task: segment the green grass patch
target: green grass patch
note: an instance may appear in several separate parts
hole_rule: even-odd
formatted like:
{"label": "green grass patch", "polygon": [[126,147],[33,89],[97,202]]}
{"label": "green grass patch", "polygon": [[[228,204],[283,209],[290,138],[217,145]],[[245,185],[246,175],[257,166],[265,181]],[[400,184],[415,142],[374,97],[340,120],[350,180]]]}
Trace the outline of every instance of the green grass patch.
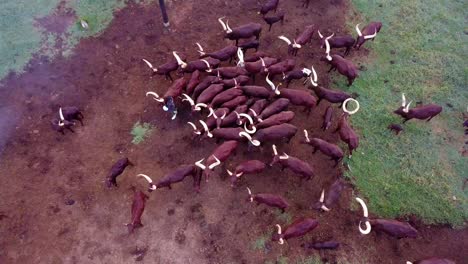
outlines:
{"label": "green grass patch", "polygon": [[135,123],[132,129],[130,134],[133,136],[132,143],[134,144],[138,144],[142,142],[148,135],[151,132],[152,128],[150,124],[148,123],[146,123],[140,124],[139,120],[137,123]]}
{"label": "green grass patch", "polygon": [[254,241],[252,243],[251,248],[254,250],[259,250],[264,251],[266,250],[265,246],[267,242],[269,239],[267,234],[263,234],[263,235],[259,237]]}
{"label": "green grass patch", "polygon": [[282,213],[280,210],[276,210],[274,214],[275,214],[276,219],[284,224],[289,225],[292,221],[292,217],[290,213],[286,212]]}
{"label": "green grass patch", "polygon": [[[374,21],[383,21],[383,28],[374,41],[367,42],[364,47],[370,50],[369,58],[354,58],[355,63],[361,60],[368,70],[360,72],[360,76],[349,89],[345,87],[343,78],[339,77],[338,86],[345,90],[358,93],[361,106],[360,112],[352,117],[352,124],[361,136],[358,150],[349,162],[351,169],[347,176],[353,180],[361,194],[367,198],[369,208],[371,212],[385,217],[395,217],[415,214],[427,223],[447,223],[460,227],[468,218],[468,192],[461,189],[463,179],[468,177],[468,161],[458,153],[464,143],[461,112],[465,111],[468,95],[467,83],[468,71],[466,60],[468,38],[465,32],[465,11],[468,6],[466,1],[454,1],[378,0],[374,1],[360,0],[352,0],[354,7],[363,15],[358,17],[350,15],[348,29],[353,32],[355,23]],[[423,121],[413,120],[403,125],[405,130],[397,137],[385,128],[391,123],[401,123],[401,119],[392,112],[401,105],[401,95],[403,91],[412,102],[435,103],[443,106],[443,112],[428,123]]]}
{"label": "green grass patch", "polygon": [[300,260],[295,263],[297,264],[321,264],[323,263],[320,257],[318,256],[310,256],[306,258],[303,258]]}

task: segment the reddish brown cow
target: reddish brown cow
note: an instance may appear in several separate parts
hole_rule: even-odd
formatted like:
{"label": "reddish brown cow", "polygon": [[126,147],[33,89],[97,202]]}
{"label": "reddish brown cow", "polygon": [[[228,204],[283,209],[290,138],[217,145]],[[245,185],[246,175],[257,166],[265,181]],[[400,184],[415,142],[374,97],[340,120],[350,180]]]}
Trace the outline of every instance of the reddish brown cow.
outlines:
{"label": "reddish brown cow", "polygon": [[294,118],[295,114],[294,112],[290,111],[284,111],[277,114],[273,115],[266,119],[256,124],[256,129],[260,129],[273,126],[275,125],[279,125],[284,123],[288,123]]}
{"label": "reddish brown cow", "polygon": [[311,166],[307,163],[295,157],[290,156],[285,153],[284,152],[282,156],[278,155],[275,144],[272,146],[274,154],[274,158],[270,164],[270,167],[279,162],[282,166],[282,170],[284,170],[284,168],[288,168],[296,174],[297,174],[303,179],[309,180],[315,175],[312,166]]}
{"label": "reddish brown cow", "polygon": [[227,172],[231,178],[231,183],[233,187],[234,185],[239,178],[245,174],[256,174],[260,173],[265,169],[265,165],[262,161],[256,160],[247,160],[238,165],[235,169],[234,172],[227,170]]}
{"label": "reddish brown cow", "polygon": [[278,208],[284,213],[285,211],[289,206],[288,202],[282,197],[281,196],[267,193],[262,193],[252,194],[249,188],[247,188],[249,195],[248,201],[253,202],[257,202],[257,205],[262,204],[269,205],[267,206]]}
{"label": "reddish brown cow", "polygon": [[278,229],[278,233],[273,234],[272,239],[272,241],[279,241],[279,244],[284,244],[284,240],[287,240],[293,238],[302,236],[316,228],[319,224],[317,220],[310,218],[301,218],[295,221],[290,225],[282,232],[281,227],[280,225],[276,225]]}
{"label": "reddish brown cow", "polygon": [[338,70],[339,73],[347,77],[348,81],[348,86],[351,86],[354,81],[359,75],[358,69],[356,65],[352,62],[348,60],[343,58],[342,56],[338,55],[335,54],[330,56],[331,60],[330,60],[325,56],[320,59],[321,61],[325,61],[331,65],[331,66],[328,72],[332,71],[333,70]]}
{"label": "reddish brown cow", "polygon": [[356,30],[358,34],[358,38],[357,38],[355,47],[359,50],[359,49],[368,39],[372,39],[372,42],[375,38],[375,37],[380,30],[382,26],[382,22],[370,22],[362,31],[362,33],[359,29],[359,25],[360,24],[356,25]]}
{"label": "reddish brown cow", "polygon": [[116,178],[120,175],[121,175],[127,166],[132,165],[133,167],[133,164],[127,159],[129,158],[121,158],[123,159],[119,159],[112,167],[107,177],[106,178],[106,184],[108,188],[112,187],[113,186],[117,187]]}
{"label": "reddish brown cow", "polygon": [[295,105],[300,106],[305,106],[304,110],[307,110],[309,114],[311,110],[315,107],[317,103],[317,99],[312,95],[311,95],[309,91],[303,90],[291,89],[285,88],[280,90],[280,97],[289,99],[290,102]]}
{"label": "reddish brown cow", "polygon": [[357,134],[354,131],[349,124],[347,120],[348,115],[344,113],[342,115],[337,127],[337,129],[333,132],[335,133],[339,131],[340,139],[346,143],[347,143],[351,158],[353,150],[357,148],[359,144],[359,138]]}
{"label": "reddish brown cow", "polygon": [[131,212],[132,217],[131,218],[131,222],[127,224],[128,229],[130,234],[131,233],[132,233],[135,228],[138,228],[144,226],[141,222],[141,217],[144,211],[146,201],[149,197],[141,191],[136,191],[133,187],[134,195]]}

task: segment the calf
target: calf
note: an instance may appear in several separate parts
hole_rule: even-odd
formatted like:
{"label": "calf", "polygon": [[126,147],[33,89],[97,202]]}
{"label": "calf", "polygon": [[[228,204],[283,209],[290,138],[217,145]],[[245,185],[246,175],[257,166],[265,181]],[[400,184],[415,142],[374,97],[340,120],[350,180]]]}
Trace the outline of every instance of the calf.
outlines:
{"label": "calf", "polygon": [[256,160],[247,160],[238,165],[235,169],[234,172],[227,170],[227,172],[231,178],[231,185],[234,186],[234,185],[239,178],[245,174],[256,174],[261,173],[265,169],[265,165],[262,161]]}
{"label": "calf", "polygon": [[423,259],[425,260],[420,260],[413,262],[407,261],[406,264],[457,264],[453,261],[448,259],[445,259],[433,257],[434,258]]}
{"label": "calf", "polygon": [[403,131],[403,127],[401,125],[397,124],[390,124],[387,128],[392,131],[395,132],[396,135],[399,135],[400,132]]}
{"label": "calf", "polygon": [[272,93],[270,90],[262,86],[243,86],[239,88],[243,91],[243,93],[246,95],[252,97],[265,98],[267,99],[271,97]]}
{"label": "calf", "polygon": [[216,107],[225,103],[244,94],[243,90],[238,88],[239,87],[235,87],[221,92],[216,95],[211,102],[210,106],[212,107]]}
{"label": "calf", "polygon": [[63,136],[65,134],[64,130],[67,129],[74,133],[74,131],[72,128],[75,124],[76,123],[65,120],[61,121],[61,120],[54,118],[56,119],[51,120],[51,125],[52,129],[58,132],[62,133]]}
{"label": "calf", "polygon": [[228,78],[228,79],[237,77],[241,75],[247,75],[248,73],[245,69],[241,67],[234,66],[232,67],[224,67],[218,68],[212,71],[211,74],[214,75],[218,75],[222,77],[223,78]]}
{"label": "calf", "polygon": [[84,117],[82,113],[79,109],[79,108],[74,106],[70,106],[68,107],[63,107],[59,109],[59,114],[61,121],[62,121],[66,120],[71,122],[75,120],[78,120],[83,127],[83,121]]}
{"label": "calf", "polygon": [[338,124],[337,129],[333,132],[335,133],[339,131],[340,139],[346,143],[347,143],[351,158],[353,150],[357,148],[359,144],[359,138],[357,134],[354,131],[349,124],[347,120],[348,115],[346,114],[342,114],[341,118]]}
{"label": "calf", "polygon": [[196,176],[201,172],[199,168],[193,164],[188,165],[182,165],[177,168],[172,172],[167,174],[160,179],[155,185],[149,176],[143,174],[139,174],[138,177],[143,177],[149,182],[149,186],[148,191],[151,192],[158,189],[165,188],[172,189],[171,185],[176,183],[181,182],[188,176],[192,176],[194,178],[194,182],[196,182]]}
{"label": "calf", "polygon": [[334,144],[328,142],[324,140],[317,138],[315,138],[309,139],[307,130],[304,130],[305,140],[304,144],[305,143],[311,145],[313,148],[313,152],[314,154],[319,150],[325,155],[331,158],[330,159],[336,161],[334,166],[335,168],[338,164],[343,158],[344,154],[341,148]]}
{"label": "calf", "polygon": [[295,113],[291,111],[284,111],[277,114],[275,114],[256,124],[256,129],[261,129],[285,123],[289,123],[294,117]]}
{"label": "calf", "polygon": [[[156,74],[165,76],[165,79],[171,79],[169,80],[173,81],[171,74],[171,72],[172,72],[177,70],[179,66],[177,60],[173,59],[172,57],[169,61],[164,64],[159,66],[160,67],[153,67],[153,66],[148,60],[144,59],[142,59],[146,64],[153,72],[153,75],[157,75]],[[185,56],[182,56],[181,59],[184,60],[186,59]]]}
{"label": "calf", "polygon": [[402,106],[395,110],[394,113],[404,118],[404,119],[403,123],[405,123],[409,120],[414,119],[412,118],[422,120],[427,119],[426,121],[428,122],[434,117],[443,111],[442,107],[438,105],[434,104],[423,105],[415,107],[411,109],[409,109],[410,105],[412,101],[410,101],[406,106],[406,100],[404,94],[402,94]]}
{"label": "calf", "polygon": [[130,234],[131,233],[135,230],[133,229],[141,227],[144,225],[141,223],[141,217],[144,211],[146,201],[149,197],[141,191],[136,191],[134,188],[134,195],[131,212],[131,222],[127,224],[128,229]]}
{"label": "calf", "polygon": [[271,29],[273,24],[274,24],[280,21],[281,21],[282,26],[284,23],[284,19],[285,13],[283,12],[279,12],[278,14],[274,16],[264,17],[263,18],[265,22],[269,25],[269,32]]}
{"label": "calf", "polygon": [[322,192],[319,201],[313,207],[318,210],[330,211],[331,206],[336,203],[339,199],[342,191],[345,187],[343,182],[339,179],[333,183],[329,189],[327,194],[325,198],[325,190],[322,190]]}
{"label": "calf", "polygon": [[129,158],[121,158],[123,159],[119,159],[112,167],[107,177],[106,178],[106,184],[108,188],[112,187],[113,186],[117,187],[116,178],[123,173],[123,172],[128,165],[134,165],[127,159]]}
{"label": "calf", "polygon": [[319,60],[324,61],[325,61],[331,65],[331,66],[328,72],[332,70],[338,70],[339,73],[347,77],[348,81],[348,86],[351,86],[354,81],[359,75],[358,69],[356,65],[355,65],[350,61],[345,59],[339,55],[330,55],[332,56],[327,56],[323,57]]}
{"label": "calf", "polygon": [[261,24],[257,23],[250,23],[231,29],[228,24],[228,22],[224,23],[220,17],[218,20],[221,24],[225,33],[224,38],[225,38],[236,41],[236,47],[238,44],[238,40],[241,39],[246,39],[255,36],[257,40],[259,39],[261,32],[262,29]]}
{"label": "calf", "polygon": [[252,40],[245,42],[238,45],[238,48],[241,48],[242,52],[245,53],[250,49],[255,49],[255,51],[259,51],[258,50],[260,43],[258,40]]}
{"label": "calf", "polygon": [[299,106],[304,106],[306,111],[307,109],[310,114],[311,109],[315,107],[317,103],[317,99],[313,96],[309,92],[304,90],[290,89],[284,88],[286,89],[281,89],[279,97],[286,98],[293,104]]}
{"label": "calf", "polygon": [[235,98],[222,104],[221,107],[225,107],[231,109],[236,108],[238,106],[243,104],[247,102],[248,98],[245,96],[239,96]]}
{"label": "calf", "polygon": [[382,22],[370,22],[361,32],[359,28],[359,24],[356,25],[356,31],[358,35],[355,46],[358,50],[368,39],[370,39],[374,40],[375,37],[380,30],[382,26]]}
{"label": "calf", "polygon": [[269,12],[273,10],[276,12],[279,2],[279,0],[267,0],[262,6],[258,14],[265,15]]}
{"label": "calf", "polygon": [[[330,48],[346,48],[344,55],[344,56],[348,55],[351,49],[354,45],[355,44],[355,40],[352,35],[347,35],[343,36],[335,36],[328,39],[329,44]],[[325,39],[323,35],[318,30],[318,34],[321,40],[320,41],[320,48],[324,48],[326,44],[325,43]]]}
{"label": "calf", "polygon": [[311,242],[302,244],[301,247],[306,248],[304,249],[308,249],[325,250],[323,249],[332,250],[336,249],[339,247],[340,243],[335,241],[326,241],[322,242]]}
{"label": "calf", "polygon": [[418,234],[418,231],[409,224],[405,222],[401,222],[396,220],[380,219],[372,219],[374,220],[369,220],[370,223],[373,228],[377,230],[381,231],[389,235],[398,239],[405,238],[416,238]]}
{"label": "calf", "polygon": [[284,233],[282,233],[281,226],[277,224],[278,232],[278,233],[273,234],[272,239],[272,241],[278,241],[280,245],[284,244],[284,240],[287,240],[291,238],[300,237],[311,231],[317,227],[318,225],[318,221],[314,219],[308,218],[304,219],[301,218],[295,221],[284,230]]}
{"label": "calf", "polygon": [[200,71],[197,70],[193,72],[189,81],[186,87],[186,94],[191,95],[192,95],[193,92],[196,86],[200,84]]}
{"label": "calf", "polygon": [[217,147],[207,159],[205,163],[206,164],[211,164],[206,166],[200,163],[205,159],[203,159],[195,163],[196,165],[197,166],[201,168],[205,173],[206,177],[206,181],[208,181],[210,174],[212,174],[215,167],[219,165],[223,162],[227,160],[235,151],[239,143],[235,140],[231,140],[223,143]]}
{"label": "calf", "polygon": [[224,86],[221,84],[213,84],[211,85],[203,91],[201,93],[196,100],[197,105],[198,104],[201,103],[206,104],[210,103],[214,97],[224,90]]}
{"label": "calf", "polygon": [[221,61],[225,61],[229,59],[231,63],[233,57],[236,55],[237,51],[237,47],[233,45],[230,45],[220,50],[214,52],[208,53],[204,52],[203,48],[202,47],[198,42],[197,44],[199,48],[198,52],[200,53],[200,58],[211,57]]}
{"label": "calf", "polygon": [[331,126],[333,114],[333,108],[332,106],[328,106],[325,113],[323,117],[323,120],[322,129],[325,131]]}
{"label": "calf", "polygon": [[279,38],[284,41],[288,44],[288,54],[290,54],[296,56],[298,51],[298,50],[311,41],[313,34],[315,30],[315,26],[313,25],[308,25],[310,26],[306,26],[303,32],[291,42],[289,39],[284,36],[280,36]]}
{"label": "calf", "polygon": [[268,73],[271,78],[272,81],[276,75],[285,73],[291,71],[295,66],[295,61],[292,59],[287,59],[287,60],[274,64],[266,68],[266,69],[264,72]]}
{"label": "calf", "polygon": [[286,109],[288,106],[290,102],[290,100],[286,98],[279,98],[269,105],[257,116],[259,122],[260,121],[261,123],[262,120],[267,118],[274,114],[278,113]]}
{"label": "calf", "polygon": [[296,174],[299,174],[300,177],[304,179],[309,180],[315,175],[314,172],[313,168],[307,163],[297,158],[293,157],[290,156],[285,153],[282,154],[284,155],[279,156],[277,152],[275,144],[271,147],[273,148],[274,157],[270,165],[271,166],[279,162],[282,167],[282,171],[284,168],[288,168]]}
{"label": "calf", "polygon": [[312,86],[312,88],[317,96],[318,98],[317,104],[318,106],[322,99],[324,99],[330,102],[331,103],[340,103],[340,107],[343,102],[347,99],[352,97],[351,95],[345,92],[339,90],[327,89],[323,87],[319,86]]}
{"label": "calf", "polygon": [[282,197],[281,196],[267,193],[262,193],[252,194],[250,189],[248,188],[247,188],[249,195],[248,201],[253,202],[257,202],[257,205],[262,204],[264,204],[268,206],[277,208],[281,210],[283,214],[285,211],[289,206],[288,202]]}

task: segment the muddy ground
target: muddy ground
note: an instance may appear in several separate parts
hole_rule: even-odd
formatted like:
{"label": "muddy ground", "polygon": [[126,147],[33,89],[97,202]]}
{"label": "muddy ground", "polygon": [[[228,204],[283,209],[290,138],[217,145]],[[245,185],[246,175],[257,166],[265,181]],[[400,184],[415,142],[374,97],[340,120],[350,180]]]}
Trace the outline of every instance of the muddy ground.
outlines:
{"label": "muddy ground", "polygon": [[[348,186],[338,205],[326,214],[311,210],[311,204],[317,200],[323,187],[328,188],[341,174],[342,168],[333,169],[333,163],[319,153],[312,155],[310,147],[299,144],[303,134],[299,132],[290,144],[280,143],[279,149],[309,162],[316,170],[316,177],[307,182],[302,182],[288,170],[282,171],[277,167],[267,168],[264,174],[245,177],[236,189],[232,189],[226,177],[215,177],[203,184],[200,194],[193,193],[191,178],[177,185],[171,190],[164,189],[151,194],[142,218],[144,226],[129,235],[124,224],[129,222],[132,199],[132,184],[144,191],[146,184],[135,179],[137,173],[145,173],[157,179],[182,164],[188,164],[209,155],[216,146],[214,140],[194,141],[190,138],[191,129],[185,123],[193,119],[185,108],[174,122],[151,100],[144,96],[147,90],[162,92],[171,84],[159,76],[152,77],[141,59],[145,58],[153,62],[165,62],[172,50],[184,52],[192,59],[196,58],[195,42],[200,42],[208,50],[215,50],[227,45],[216,19],[228,15],[231,27],[252,21],[263,22],[257,14],[257,1],[174,1],[170,4],[171,32],[163,32],[159,10],[155,4],[145,7],[132,4],[116,13],[115,20],[101,36],[84,40],[78,45],[73,56],[49,61],[37,56],[22,75],[11,74],[3,81],[0,90],[0,174],[2,180],[0,198],[0,263],[130,263],[137,261],[144,263],[255,263],[274,262],[281,256],[288,257],[290,264],[312,255],[319,255],[324,261],[358,263],[401,263],[430,256],[448,257],[460,263],[467,263],[468,231],[444,227],[424,226],[416,218],[410,221],[420,232],[419,238],[397,240],[376,232],[364,237],[359,234],[357,227],[361,211],[351,211],[352,186]],[[265,25],[261,40],[261,50],[286,59],[286,46],[275,37],[282,34],[293,36],[305,25],[315,24],[327,31],[341,32],[348,6],[347,1],[312,1],[308,10],[302,10],[300,1],[282,1],[280,8],[287,13],[284,25],[275,25],[270,33]],[[313,217],[320,221],[319,227],[303,238],[291,240],[281,246],[269,241],[276,222],[284,225],[288,217],[293,220],[300,217]],[[85,126],[77,126],[74,134],[68,133],[64,136],[51,130],[49,120],[55,116],[60,105],[75,105],[84,110]],[[291,107],[297,114],[293,124],[329,141],[338,142],[338,135],[320,131],[322,116],[327,104],[323,103],[308,116],[301,108]],[[285,216],[272,209],[246,203],[246,185],[256,192],[270,192],[283,195],[292,205]],[[323,51],[319,50],[315,34],[313,44],[301,50],[297,58],[297,67],[314,65],[324,86],[330,86],[325,65],[318,60]],[[119,188],[110,190],[104,188],[103,180],[112,164],[124,155],[134,162],[118,179]],[[232,168],[242,160],[255,158],[271,162],[271,150],[268,144],[263,150],[249,152],[243,143],[235,157],[229,159],[225,167]],[[342,243],[340,249],[332,252],[306,251],[299,246],[306,241],[318,241],[332,238]],[[140,145],[132,145],[130,131],[136,121],[150,122],[154,127],[149,137]],[[255,242],[263,237],[267,242],[263,249],[254,249]],[[364,48],[359,54],[353,53],[351,57],[365,56],[368,52]],[[290,86],[303,89],[298,81]],[[225,172],[218,168],[217,172],[224,176]]]}

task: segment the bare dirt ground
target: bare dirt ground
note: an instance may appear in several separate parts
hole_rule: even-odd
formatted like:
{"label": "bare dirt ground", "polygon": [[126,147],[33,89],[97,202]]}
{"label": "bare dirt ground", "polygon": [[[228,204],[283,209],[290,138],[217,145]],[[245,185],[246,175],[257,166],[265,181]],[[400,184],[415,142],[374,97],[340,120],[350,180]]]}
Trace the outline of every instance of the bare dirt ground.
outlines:
{"label": "bare dirt ground", "polygon": [[[193,60],[196,55],[194,43],[198,41],[208,50],[216,50],[228,44],[222,37],[221,28],[216,18],[227,15],[232,26],[262,19],[256,14],[258,1],[173,1],[169,10],[172,32],[163,33],[159,11],[155,5],[144,7],[133,4],[118,12],[111,26],[100,37],[83,40],[70,58],[59,58],[51,62],[38,57],[27,68],[27,72],[19,76],[12,74],[3,81],[0,93],[1,144],[0,174],[2,181],[0,197],[0,263],[130,263],[137,261],[144,263],[263,263],[269,260],[274,262],[281,256],[288,257],[291,264],[314,254],[329,262],[370,263],[401,263],[430,256],[448,257],[460,263],[467,263],[468,231],[442,227],[424,226],[417,220],[410,221],[420,232],[419,238],[397,240],[375,232],[363,237],[356,228],[362,212],[350,210],[353,189],[348,185],[337,206],[325,214],[309,209],[317,200],[323,187],[328,188],[341,174],[326,157],[319,153],[312,155],[310,148],[299,143],[303,135],[299,132],[290,144],[280,144],[279,149],[306,160],[315,167],[317,176],[308,182],[302,182],[288,170],[282,172],[278,167],[268,168],[262,175],[245,177],[235,190],[224,177],[214,177],[207,183],[203,183],[200,195],[193,192],[191,179],[177,185],[171,190],[164,189],[151,194],[142,218],[144,226],[129,235],[124,224],[129,222],[132,199],[131,185],[144,190],[146,184],[136,181],[135,174],[144,173],[157,179],[181,164],[188,164],[209,155],[216,146],[214,140],[192,141],[186,121],[192,120],[185,109],[174,122],[152,100],[144,97],[147,90],[163,92],[170,83],[160,76],[152,77],[140,58],[162,63],[168,59],[172,50],[184,52]],[[270,33],[265,25],[261,38],[261,49],[281,58],[287,57],[285,44],[275,37],[283,33],[292,37],[305,25],[316,24],[338,33],[343,27],[347,5],[345,1],[321,1],[312,1],[308,10],[301,9],[301,1],[282,1],[280,8],[286,11],[285,25],[275,25]],[[277,222],[284,226],[287,215],[294,219],[304,216],[318,218],[320,226],[303,238],[290,240],[283,246],[268,241],[264,249],[254,250],[254,242],[263,236],[269,241]],[[84,110],[85,127],[77,126],[74,134],[68,133],[64,136],[51,130],[49,120],[56,115],[59,105],[75,105]],[[246,203],[246,185],[256,192],[269,192],[281,194],[291,202],[291,208],[285,217],[273,209]],[[298,108],[293,108],[297,114],[292,123],[302,129],[306,128],[315,135],[337,143],[338,137],[330,132],[323,133],[320,128],[323,113],[328,104],[323,103],[308,116]],[[316,35],[313,44],[301,50],[297,59],[297,67],[314,65],[324,86],[328,86],[327,67],[318,60],[323,51],[319,50]],[[103,181],[112,164],[124,155],[136,164],[118,178],[119,188],[110,190],[104,188]],[[271,148],[249,152],[243,143],[236,156],[228,160],[226,167],[231,169],[242,160],[256,158],[271,162]],[[341,243],[340,249],[332,252],[306,251],[299,247],[304,241],[333,239]],[[131,144],[130,130],[137,120],[155,125],[151,135],[140,145]],[[301,87],[298,81],[290,87]]]}

